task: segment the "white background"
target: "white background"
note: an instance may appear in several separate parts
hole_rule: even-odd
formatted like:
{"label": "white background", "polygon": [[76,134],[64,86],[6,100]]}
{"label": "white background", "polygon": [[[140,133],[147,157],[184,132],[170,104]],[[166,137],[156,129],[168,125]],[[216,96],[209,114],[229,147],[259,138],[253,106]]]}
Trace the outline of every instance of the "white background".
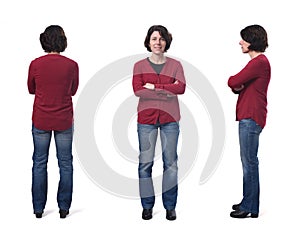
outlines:
{"label": "white background", "polygon": [[[1,79],[1,96],[0,101],[1,113],[0,224],[0,249],[7,249],[121,249],[273,249],[299,249],[298,230],[300,220],[298,214],[300,207],[299,156],[299,102],[299,62],[299,14],[296,7],[297,1],[267,1],[263,0],[241,1],[228,0],[194,1],[138,1],[128,0],[90,1],[69,1],[55,0],[49,1],[1,1],[0,11]],[[221,162],[212,178],[203,185],[199,185],[199,178],[206,159],[201,154],[189,176],[180,184],[177,210],[178,220],[171,222],[166,220],[160,196],[154,209],[154,218],[150,221],[142,221],[141,216],[142,209],[139,200],[121,198],[103,191],[87,177],[74,152],[74,192],[71,214],[64,220],[59,219],[56,197],[58,174],[54,144],[51,148],[49,163],[49,184],[48,201],[44,216],[40,221],[32,215],[31,192],[32,141],[31,132],[31,117],[33,97],[28,94],[26,83],[28,67],[31,60],[43,54],[39,41],[39,35],[50,24],[58,24],[63,27],[68,39],[68,47],[64,55],[77,61],[80,68],[80,86],[74,104],[88,80],[101,68],[123,57],[146,52],[143,43],[148,28],[155,23],[165,25],[173,35],[174,39],[168,54],[181,58],[197,67],[209,80],[214,87],[223,105],[226,121],[226,145]],[[230,219],[231,205],[241,200],[242,178],[235,114],[236,97],[227,86],[227,77],[238,72],[250,59],[241,53],[238,43],[240,30],[246,26],[255,23],[262,25],[268,32],[270,45],[266,53],[272,67],[272,77],[269,89],[269,109],[267,125],[261,135],[259,152],[261,188],[261,211],[259,219]],[[210,130],[209,125],[203,126],[199,117],[207,118],[203,107],[199,107],[199,113],[193,112],[200,127],[200,136]],[[112,151],[112,157],[117,153]]]}

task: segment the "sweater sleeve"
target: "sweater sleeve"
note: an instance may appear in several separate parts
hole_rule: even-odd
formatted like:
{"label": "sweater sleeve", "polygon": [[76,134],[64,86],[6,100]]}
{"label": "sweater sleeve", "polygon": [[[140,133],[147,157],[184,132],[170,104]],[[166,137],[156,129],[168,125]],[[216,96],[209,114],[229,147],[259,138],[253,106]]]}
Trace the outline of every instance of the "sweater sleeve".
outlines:
{"label": "sweater sleeve", "polygon": [[[181,64],[182,63],[178,63],[174,72],[174,82],[172,83],[165,83],[155,84],[155,88],[158,89],[164,90],[168,95],[175,95],[184,94],[186,86],[186,83],[183,68]],[[178,82],[175,84],[176,80]]]}
{"label": "sweater sleeve", "polygon": [[145,83],[144,83],[141,70],[139,65],[135,64],[134,66],[133,73],[132,83],[134,94],[138,97],[149,99],[164,100],[165,100],[168,98],[165,92],[161,89],[157,89],[151,90],[144,88]]}
{"label": "sweater sleeve", "polygon": [[72,86],[72,95],[73,97],[76,93],[79,85],[79,70],[77,62],[76,64],[75,62],[74,71]]}
{"label": "sweater sleeve", "polygon": [[34,67],[33,62],[31,62],[29,68],[27,83],[28,90],[30,94],[35,94],[35,89],[36,87],[34,75]]}
{"label": "sweater sleeve", "polygon": [[228,86],[232,89],[238,88],[242,86],[243,84],[245,87],[249,84],[254,80],[259,77],[260,71],[260,65],[257,61],[252,59],[240,72],[235,75],[231,76],[228,81]]}

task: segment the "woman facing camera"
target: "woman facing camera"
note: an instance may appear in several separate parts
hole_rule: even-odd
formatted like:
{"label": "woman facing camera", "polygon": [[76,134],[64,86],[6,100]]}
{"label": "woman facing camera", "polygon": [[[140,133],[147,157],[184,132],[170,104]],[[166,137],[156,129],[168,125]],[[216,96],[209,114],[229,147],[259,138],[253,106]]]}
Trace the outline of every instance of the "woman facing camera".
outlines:
{"label": "woman facing camera", "polygon": [[172,40],[172,36],[168,31],[166,27],[159,25],[155,25],[150,27],[145,38],[144,45],[151,54],[150,56],[135,63],[133,71],[133,77],[132,82],[134,93],[139,98],[137,128],[139,143],[139,165],[138,169],[139,177],[139,187],[142,206],[143,207],[142,218],[148,220],[152,218],[152,213],[155,201],[155,195],[152,178],[152,168],[154,163],[155,147],[159,130],[161,140],[163,167],[162,196],[163,204],[166,211],[166,219],[171,220],[176,220],[176,208],[178,188],[177,181],[178,183],[177,149],[179,130],[180,110],[177,95],[184,94],[186,85],[183,68],[180,62],[165,55],[170,47]]}

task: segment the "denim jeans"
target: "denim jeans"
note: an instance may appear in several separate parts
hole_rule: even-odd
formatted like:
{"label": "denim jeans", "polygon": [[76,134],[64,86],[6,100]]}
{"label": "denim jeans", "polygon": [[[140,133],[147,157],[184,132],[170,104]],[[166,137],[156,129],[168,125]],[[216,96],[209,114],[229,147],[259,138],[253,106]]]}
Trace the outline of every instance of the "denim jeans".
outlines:
{"label": "denim jeans", "polygon": [[139,157],[139,166],[138,170],[139,176],[139,186],[141,201],[143,208],[149,209],[153,207],[155,202],[155,196],[152,178],[152,169],[154,162],[155,149],[158,133],[158,129],[160,129],[160,136],[162,147],[163,171],[162,192],[162,196],[164,208],[170,210],[175,208],[177,202],[178,184],[177,148],[179,133],[179,125],[176,121],[171,123],[150,125],[146,124],[138,124],[138,128],[139,148],[140,152]]}
{"label": "denim jeans", "polygon": [[[32,198],[34,213],[43,212],[47,199],[48,177],[47,170],[47,166],[50,144],[52,135],[52,131],[47,131],[36,129],[33,124],[32,129],[33,140],[34,146],[32,176]],[[57,200],[59,209],[68,210],[71,206],[73,186],[73,160],[72,151],[73,129],[73,125],[70,129],[63,131],[53,131],[56,147],[56,154],[58,162],[60,178],[58,187]]]}
{"label": "denim jeans", "polygon": [[239,122],[239,132],[240,154],[242,163],[243,171],[243,198],[240,207],[241,210],[251,213],[259,214],[259,195],[260,191],[259,178],[259,163],[257,155],[258,151],[259,141],[259,137],[262,129],[254,120],[250,119],[244,119]]}

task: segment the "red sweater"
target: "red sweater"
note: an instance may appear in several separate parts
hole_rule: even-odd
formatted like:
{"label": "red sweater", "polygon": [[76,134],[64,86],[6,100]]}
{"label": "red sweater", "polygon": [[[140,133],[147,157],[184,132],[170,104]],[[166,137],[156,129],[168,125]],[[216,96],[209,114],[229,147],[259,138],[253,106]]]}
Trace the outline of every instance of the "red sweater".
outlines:
{"label": "red sweater", "polygon": [[264,128],[266,123],[267,111],[267,93],[268,87],[270,80],[271,74],[271,70],[269,62],[265,55],[262,54],[249,61],[247,65],[237,74],[229,78],[228,85],[235,93],[234,88],[238,88],[242,85],[244,85],[244,89],[239,92],[239,96],[237,101],[236,110],[236,120],[241,121],[239,120],[250,118],[254,120],[257,124]]}
{"label": "red sweater", "polygon": [[32,120],[35,127],[42,130],[56,130],[60,131],[68,129],[72,126],[73,120],[73,110],[72,97],[76,92],[78,88],[79,78],[79,72],[77,63],[69,58],[56,54],[47,54],[32,61],[29,67],[28,82],[27,80],[28,88],[30,94],[35,94],[35,98],[33,107]]}
{"label": "red sweater", "polygon": [[[138,123],[145,124],[155,124],[159,121],[161,124],[178,121],[180,120],[180,110],[177,95],[185,92],[186,83],[182,66],[180,62],[174,59],[167,57],[166,62],[160,74],[157,74],[152,67],[147,59],[144,59],[138,62],[134,65],[132,85],[135,95],[139,97],[138,112]],[[151,83],[155,85],[155,90],[150,90],[143,87],[147,83]],[[174,84],[177,80],[178,84]]]}

